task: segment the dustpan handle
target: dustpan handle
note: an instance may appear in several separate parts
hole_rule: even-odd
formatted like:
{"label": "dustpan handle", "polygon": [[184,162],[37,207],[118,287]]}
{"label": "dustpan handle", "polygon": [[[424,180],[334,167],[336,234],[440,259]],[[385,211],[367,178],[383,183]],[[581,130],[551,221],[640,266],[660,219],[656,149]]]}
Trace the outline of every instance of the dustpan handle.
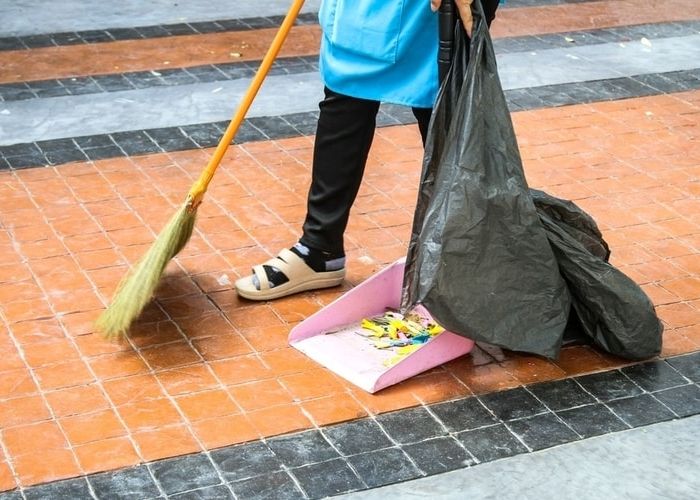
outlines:
{"label": "dustpan handle", "polygon": [[188,193],[187,206],[190,211],[195,210],[201,202],[204,194],[214,174],[229,146],[234,138],[250,107],[279,52],[304,3],[304,0],[294,0],[270,46],[265,55],[236,112],[219,142],[206,167]]}

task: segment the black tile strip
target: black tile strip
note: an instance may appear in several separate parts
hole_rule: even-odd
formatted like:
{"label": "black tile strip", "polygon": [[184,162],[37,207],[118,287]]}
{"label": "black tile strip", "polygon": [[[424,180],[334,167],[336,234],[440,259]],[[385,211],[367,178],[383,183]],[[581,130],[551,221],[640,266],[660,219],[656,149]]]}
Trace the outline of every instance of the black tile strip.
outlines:
{"label": "black tile strip", "polygon": [[565,379],[563,380],[539,383],[528,387],[529,391],[533,394],[550,409],[555,412],[566,408],[571,408],[586,405],[594,402],[596,399],[572,379]]}
{"label": "black tile strip", "polygon": [[530,449],[535,451],[578,440],[580,436],[553,413],[546,413],[523,419],[508,422],[507,425],[514,434]]}
{"label": "black tile strip", "polygon": [[402,410],[314,430],[226,447],[208,452],[161,460],[125,469],[66,480],[0,493],[0,499],[33,498],[155,498],[164,494],[169,498],[259,498],[293,499],[325,497],[413,479],[627,429],[700,414],[700,387],[690,379],[697,376],[700,352],[634,365],[622,369],[522,387],[517,389]]}
{"label": "black tile strip", "polygon": [[619,431],[630,428],[630,426],[624,422],[607,407],[602,404],[592,404],[557,412],[557,414],[566,424],[583,438],[587,438]]}
{"label": "black tile strip", "polygon": [[146,498],[154,498],[160,496],[160,492],[153,477],[147,467],[140,466],[116,471],[97,474],[89,477],[89,482],[93,489],[97,498],[117,498],[121,500],[140,500]]}
{"label": "black tile strip", "polygon": [[687,385],[670,389],[654,393],[654,396],[668,408],[681,417],[685,417],[700,413],[700,388],[696,385]]}
{"label": "black tile strip", "polygon": [[204,454],[193,454],[189,455],[155,462],[150,466],[155,479],[167,495],[171,495],[210,486],[221,484],[217,471],[208,456]]}
{"label": "black tile strip", "polygon": [[405,446],[404,450],[407,454],[425,475],[437,474],[470,466],[476,464],[475,460],[471,455],[453,436],[446,436],[427,440]]}
{"label": "black tile strip", "polygon": [[276,454],[274,454],[267,444],[261,441],[259,442],[253,442],[245,446],[229,447],[219,449],[211,452],[212,460],[221,471],[223,476],[227,481],[234,482],[253,478],[259,474],[262,469],[269,472],[274,472],[282,470],[282,463]]}
{"label": "black tile strip", "polygon": [[[7,50],[24,50],[45,47],[97,43],[127,40],[145,39],[184,35],[204,34],[221,32],[242,31],[277,27],[282,23],[284,16],[276,16],[221,20],[122,28],[111,28],[103,30],[89,30],[77,32],[67,32],[21,36],[0,37],[0,51]],[[590,2],[596,0],[509,0],[500,8],[513,8]],[[317,25],[318,13],[314,12],[299,13],[296,25]]]}
{"label": "black tile strip", "polygon": [[[148,71],[143,71],[56,80],[47,80],[0,84],[0,101],[12,101],[93,93],[113,92],[162,86],[168,86],[231,80],[252,77],[259,66],[261,61],[242,61],[227,63]],[[626,42],[640,39],[644,36],[651,39],[666,37],[676,37],[700,34],[700,21],[684,21],[671,23],[658,23],[603,29],[494,39],[494,47],[498,54],[535,51],[576,46]],[[279,58],[270,70],[270,74],[295,74],[317,71],[317,55]],[[656,88],[653,83],[641,82],[648,87]],[[637,93],[642,93],[638,84]]]}
{"label": "black tile strip", "polygon": [[174,500],[234,500],[235,498],[228,487],[224,485],[220,485],[203,488],[170,496],[167,498]]}
{"label": "black tile strip", "polygon": [[273,453],[278,457],[285,466],[292,468],[329,460],[338,457],[338,453],[319,431],[313,430],[294,435],[275,438],[269,440],[268,444]]}
{"label": "black tile strip", "polygon": [[326,438],[341,454],[346,456],[370,452],[389,447],[393,444],[378,423],[370,419],[356,420],[340,426],[329,427],[324,430],[324,434]]}
{"label": "black tile strip", "polygon": [[700,352],[694,353],[676,357],[670,359],[669,362],[673,367],[683,375],[694,382],[700,383]]}
{"label": "black tile strip", "polygon": [[496,393],[488,394],[480,398],[481,402],[501,421],[506,421],[529,417],[546,412],[547,408],[528,391],[521,387]]}
{"label": "black tile strip", "polygon": [[44,500],[48,498],[63,498],[67,499],[72,498],[76,499],[81,498],[91,498],[89,487],[85,477],[71,479],[48,483],[25,490],[24,495],[27,500]]}
{"label": "black tile strip", "polygon": [[618,399],[607,403],[607,406],[624,421],[632,427],[638,427],[667,420],[673,419],[676,415],[669,409],[650,394],[641,394],[640,396]]}
{"label": "black tile strip", "polygon": [[622,368],[621,372],[646,391],[652,392],[679,386],[687,384],[687,380],[668,364],[662,361],[653,361]]}
{"label": "black tile strip", "polygon": [[503,423],[491,426],[463,432],[456,434],[456,438],[475,458],[480,463],[491,461],[527,452],[528,450],[520,440],[515,437]]}
{"label": "black tile strip", "polygon": [[[229,122],[217,122],[182,126],[61,139],[63,145],[59,150],[54,147],[55,140],[0,146],[0,170],[15,169],[59,165],[70,161],[95,160],[133,155],[211,147],[217,144]],[[504,91],[510,110],[514,112],[535,109],[663,94],[688,90],[700,89],[700,69],[689,70],[586,82],[580,82]],[[239,129],[234,142],[238,144],[262,140],[273,140],[314,134],[318,113],[314,111],[279,116],[250,118],[245,120]],[[395,105],[382,105],[377,120],[378,127],[414,123],[415,119],[409,108]],[[700,380],[700,374],[695,373],[694,377]]]}
{"label": "black tile strip", "polygon": [[291,476],[285,471],[276,471],[231,483],[231,487],[239,499],[254,499],[258,498],[262,499],[289,500],[303,499],[305,497]]}
{"label": "black tile strip", "polygon": [[335,459],[328,461],[293,469],[290,472],[296,479],[308,498],[321,498],[364,489],[365,485],[346,461],[342,459]]}
{"label": "black tile strip", "polygon": [[638,41],[644,38],[651,40],[663,38],[688,36],[700,34],[700,21],[694,20],[658,23],[648,23],[636,25],[628,25],[609,28],[573,31],[515,37],[498,38],[493,40],[494,50],[499,53],[530,52],[558,48],[595,45],[606,43],[618,43]]}
{"label": "black tile strip", "polygon": [[424,407],[416,407],[400,412],[395,412],[379,415],[376,420],[385,430],[392,439],[400,444],[409,444],[424,440],[428,438],[446,434],[445,428]]}
{"label": "black tile strip", "polygon": [[413,462],[400,447],[393,447],[353,456],[347,459],[348,462],[358,474],[368,488],[374,488],[419,477],[423,475],[416,467]]}
{"label": "black tile strip", "polygon": [[437,404],[431,407],[432,411],[444,425],[448,431],[453,433],[485,427],[496,423],[497,419],[484,405],[478,398],[468,398]]}

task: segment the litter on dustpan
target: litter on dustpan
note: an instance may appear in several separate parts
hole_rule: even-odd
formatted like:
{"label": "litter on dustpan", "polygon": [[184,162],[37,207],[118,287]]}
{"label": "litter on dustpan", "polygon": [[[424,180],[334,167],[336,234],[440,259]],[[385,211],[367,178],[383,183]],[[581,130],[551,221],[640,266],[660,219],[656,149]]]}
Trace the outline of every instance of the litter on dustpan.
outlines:
{"label": "litter on dustpan", "polygon": [[444,332],[444,329],[428,318],[415,312],[410,312],[404,315],[394,310],[388,310],[382,315],[362,319],[360,324],[361,329],[356,331],[355,333],[368,339],[375,348],[387,351],[393,355],[384,360],[383,364],[388,367],[393,366],[420,348],[434,337]]}

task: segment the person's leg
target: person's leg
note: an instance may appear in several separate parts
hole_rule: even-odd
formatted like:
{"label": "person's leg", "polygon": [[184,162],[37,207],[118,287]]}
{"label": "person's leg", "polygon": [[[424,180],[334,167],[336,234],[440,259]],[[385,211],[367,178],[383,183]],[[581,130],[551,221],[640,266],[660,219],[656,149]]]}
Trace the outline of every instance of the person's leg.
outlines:
{"label": "person's leg", "polygon": [[254,268],[254,275],[237,281],[236,286],[239,294],[248,298],[265,300],[279,297],[305,290],[338,284],[343,280],[345,264],[343,238],[350,212],[360,186],[376,126],[376,117],[380,102],[349,97],[325,88],[325,98],[319,105],[320,111],[314,148],[311,184],[307,201],[307,213],[300,241],[289,250],[283,250],[278,257]]}
{"label": "person's leg", "polygon": [[344,256],[343,236],[348,223],[349,213],[359,189],[376,127],[376,117],[380,103],[376,101],[354,98],[325,89],[326,98],[319,104],[320,110],[315,141],[311,184],[308,196],[307,213],[300,242],[309,247],[326,253],[333,257]]}
{"label": "person's leg", "polygon": [[413,107],[412,111],[417,121],[423,145],[425,146],[427,135],[428,128],[432,112],[432,108],[417,108]]}
{"label": "person's leg", "polygon": [[482,0],[482,5],[487,22],[488,25],[490,26],[495,17],[496,13],[500,0]]}

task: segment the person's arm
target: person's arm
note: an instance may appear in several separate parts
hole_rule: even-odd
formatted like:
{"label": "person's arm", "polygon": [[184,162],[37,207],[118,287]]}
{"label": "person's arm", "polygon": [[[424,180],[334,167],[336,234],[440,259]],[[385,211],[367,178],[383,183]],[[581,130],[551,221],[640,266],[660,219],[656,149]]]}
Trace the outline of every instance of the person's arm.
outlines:
{"label": "person's arm", "polygon": [[[470,37],[471,35],[473,19],[472,18],[471,5],[474,0],[454,0],[454,3],[458,11],[465,30]],[[430,0],[431,8],[435,13],[440,7],[442,0]]]}

